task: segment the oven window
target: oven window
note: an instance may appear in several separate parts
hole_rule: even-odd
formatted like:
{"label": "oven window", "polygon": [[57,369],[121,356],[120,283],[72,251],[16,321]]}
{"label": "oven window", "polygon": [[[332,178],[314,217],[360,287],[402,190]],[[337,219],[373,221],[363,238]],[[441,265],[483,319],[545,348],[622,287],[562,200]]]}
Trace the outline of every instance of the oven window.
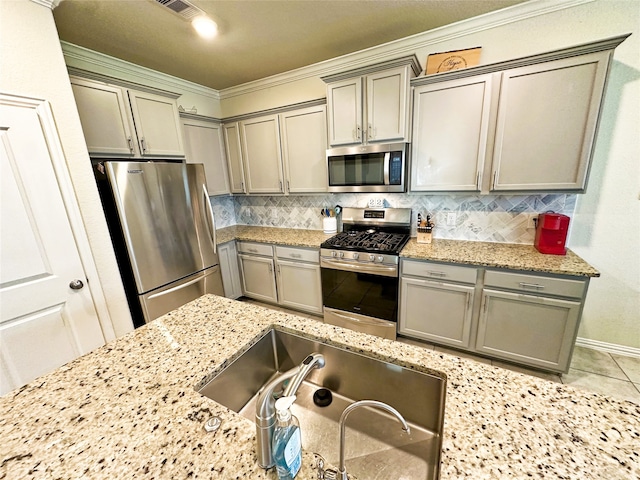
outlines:
{"label": "oven window", "polygon": [[328,161],[329,175],[329,185],[334,186],[385,185],[384,170],[384,162],[385,152],[380,153],[370,153],[366,155],[356,155],[334,156],[329,157]]}
{"label": "oven window", "polygon": [[395,322],[397,321],[398,294],[398,278],[351,272],[322,268],[321,273],[323,302],[324,306],[337,309]]}

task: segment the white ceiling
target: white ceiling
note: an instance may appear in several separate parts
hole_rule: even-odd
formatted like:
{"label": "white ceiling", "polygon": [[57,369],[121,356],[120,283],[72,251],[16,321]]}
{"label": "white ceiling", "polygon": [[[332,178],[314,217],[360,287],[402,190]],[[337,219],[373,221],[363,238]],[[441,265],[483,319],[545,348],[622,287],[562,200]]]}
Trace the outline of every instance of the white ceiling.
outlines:
{"label": "white ceiling", "polygon": [[185,19],[153,0],[64,0],[54,10],[54,16],[61,40],[219,90],[305,66],[521,3],[527,0],[188,0],[194,5],[204,11],[219,24],[219,34],[212,42],[199,38]]}

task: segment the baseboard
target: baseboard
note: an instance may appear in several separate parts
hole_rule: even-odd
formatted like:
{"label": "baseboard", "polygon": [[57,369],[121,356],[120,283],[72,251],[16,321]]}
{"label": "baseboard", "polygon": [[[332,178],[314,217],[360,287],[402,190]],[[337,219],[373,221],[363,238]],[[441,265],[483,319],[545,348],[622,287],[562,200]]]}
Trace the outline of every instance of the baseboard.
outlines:
{"label": "baseboard", "polygon": [[640,348],[637,348],[600,341],[578,337],[576,340],[576,345],[579,346],[607,352],[613,354],[635,357],[640,358]]}

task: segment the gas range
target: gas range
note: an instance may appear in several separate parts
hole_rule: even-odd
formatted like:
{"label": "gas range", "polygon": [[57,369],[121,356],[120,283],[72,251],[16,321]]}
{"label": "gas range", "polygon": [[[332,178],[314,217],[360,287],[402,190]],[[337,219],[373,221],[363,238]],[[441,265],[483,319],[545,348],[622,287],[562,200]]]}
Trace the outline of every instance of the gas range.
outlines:
{"label": "gas range", "polygon": [[353,329],[395,340],[398,311],[399,268],[399,256],[400,252],[409,239],[411,224],[411,209],[361,209],[343,208],[342,213],[343,231],[322,243],[320,260],[324,318],[325,323]]}
{"label": "gas range", "polygon": [[327,240],[321,244],[321,258],[377,264],[397,265],[400,252],[409,239],[410,233],[411,209],[366,209],[344,208],[343,213],[343,231]]}

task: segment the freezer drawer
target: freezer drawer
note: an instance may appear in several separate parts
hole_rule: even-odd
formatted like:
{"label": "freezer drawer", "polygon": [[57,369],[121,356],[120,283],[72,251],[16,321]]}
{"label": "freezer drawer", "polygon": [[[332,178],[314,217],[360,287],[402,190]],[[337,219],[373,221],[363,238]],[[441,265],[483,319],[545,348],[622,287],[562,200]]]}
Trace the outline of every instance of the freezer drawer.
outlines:
{"label": "freezer drawer", "polygon": [[140,296],[140,300],[146,323],[147,323],[205,294],[209,293],[224,296],[224,292],[221,274],[220,267],[217,265],[206,270],[197,273]]}

